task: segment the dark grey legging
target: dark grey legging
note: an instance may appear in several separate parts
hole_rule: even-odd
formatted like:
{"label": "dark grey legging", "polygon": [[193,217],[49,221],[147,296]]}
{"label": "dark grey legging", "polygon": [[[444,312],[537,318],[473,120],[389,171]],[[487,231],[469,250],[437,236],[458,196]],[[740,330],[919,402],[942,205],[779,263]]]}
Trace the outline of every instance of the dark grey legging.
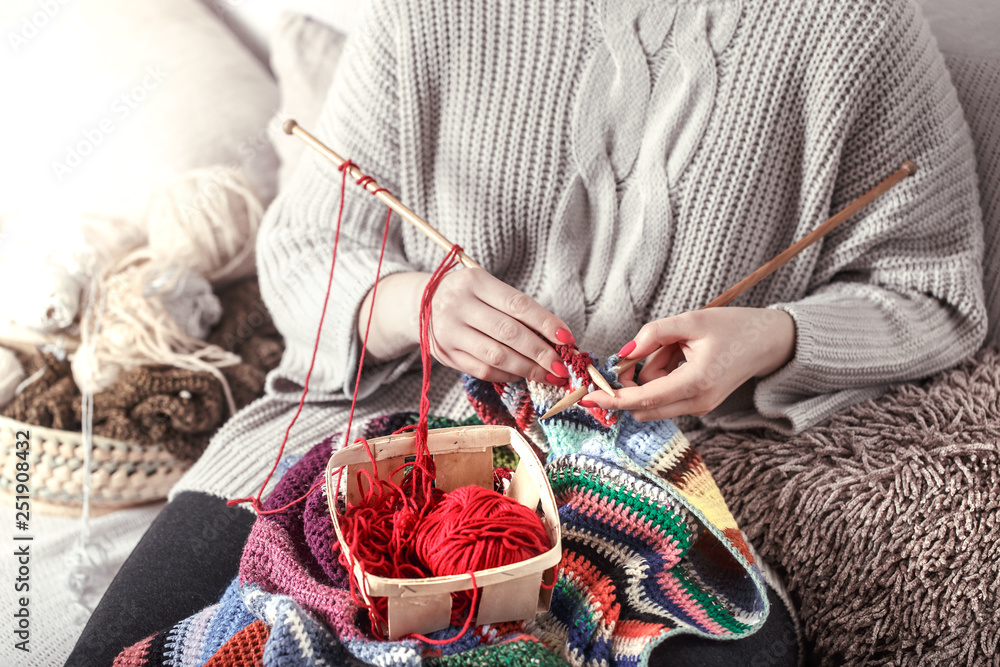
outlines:
{"label": "dark grey legging", "polygon": [[[204,493],[186,492],[177,496],[157,517],[115,578],[84,630],[66,664],[71,667],[86,666],[108,667],[122,649],[193,614],[218,600],[237,572],[243,547],[254,521],[253,515],[242,509],[228,507],[222,499]],[[797,665],[798,651],[795,629],[788,611],[773,591],[769,591],[772,611],[762,629],[748,638],[735,641],[714,641],[692,636],[681,636],[667,641],[655,650],[650,661],[651,666],[685,665],[691,667],[736,667],[746,665]]]}

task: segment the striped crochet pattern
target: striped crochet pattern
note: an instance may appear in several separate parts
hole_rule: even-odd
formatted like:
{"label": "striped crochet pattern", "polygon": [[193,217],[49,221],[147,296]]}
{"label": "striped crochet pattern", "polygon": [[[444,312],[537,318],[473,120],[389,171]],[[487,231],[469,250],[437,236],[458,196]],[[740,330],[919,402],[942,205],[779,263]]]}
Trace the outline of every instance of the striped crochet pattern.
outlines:
{"label": "striped crochet pattern", "polygon": [[[557,499],[563,530],[563,551],[549,611],[526,623],[505,623],[473,628],[449,645],[431,646],[415,640],[377,641],[366,631],[366,614],[351,600],[347,574],[332,547],[336,541],[325,495],[318,491],[283,513],[258,517],[246,544],[238,576],[219,603],[121,652],[116,665],[381,665],[646,665],[654,645],[679,632],[729,639],[745,636],[758,628],[769,612],[762,573],[701,458],[670,420],[640,424],[627,415],[574,407],[542,424],[537,417],[586,376],[577,372],[569,387],[559,389],[531,383],[492,384],[466,377],[467,393],[482,422],[510,424],[528,435],[547,458],[546,470]],[[336,435],[315,446],[300,459],[285,458],[282,479],[264,505],[269,509],[284,506],[322,479]],[[366,437],[384,435],[415,421],[413,413],[389,415],[367,424]],[[431,428],[458,425],[450,420],[432,419]],[[436,639],[452,637],[458,627],[431,634]]]}

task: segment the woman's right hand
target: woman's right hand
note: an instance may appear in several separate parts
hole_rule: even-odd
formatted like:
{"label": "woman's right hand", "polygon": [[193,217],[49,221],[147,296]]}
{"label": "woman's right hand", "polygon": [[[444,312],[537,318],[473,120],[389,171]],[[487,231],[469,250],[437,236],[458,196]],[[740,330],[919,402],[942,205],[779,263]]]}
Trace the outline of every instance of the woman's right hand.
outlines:
{"label": "woman's right hand", "polygon": [[[486,381],[507,382],[523,378],[556,385],[564,385],[569,372],[551,345],[576,343],[567,325],[531,298],[481,269],[454,270],[444,277],[433,296],[429,334],[431,355],[443,364]],[[405,273],[389,275],[379,285],[368,350],[375,357],[383,360],[400,356],[419,346],[419,302],[430,275],[422,273]],[[362,340],[371,297],[370,293],[360,311],[358,331]]]}
{"label": "woman's right hand", "polygon": [[481,269],[454,270],[444,277],[433,297],[430,329],[431,353],[441,363],[486,381],[507,382],[522,378],[558,385],[565,384],[569,376],[566,366],[552,347],[554,343],[575,343],[566,324],[531,298]]}

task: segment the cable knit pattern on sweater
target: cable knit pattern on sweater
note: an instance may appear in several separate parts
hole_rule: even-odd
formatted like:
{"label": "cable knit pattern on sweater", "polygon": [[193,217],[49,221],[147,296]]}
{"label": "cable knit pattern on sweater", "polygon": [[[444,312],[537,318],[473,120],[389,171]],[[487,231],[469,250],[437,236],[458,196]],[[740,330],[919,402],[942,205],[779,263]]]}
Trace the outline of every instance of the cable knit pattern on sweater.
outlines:
{"label": "cable knit pattern on sweater", "polygon": [[[619,349],[645,321],[700,308],[910,159],[920,172],[742,296],[735,305],[782,308],[794,317],[798,334],[794,358],[785,368],[736,392],[704,421],[726,427],[767,425],[787,432],[801,430],[844,406],[879,393],[888,383],[922,377],[956,363],[978,349],[986,330],[982,283],[983,236],[971,139],[942,59],[916,7],[907,0],[584,0],[510,3],[404,0],[373,0],[350,39],[315,134],[354,160],[495,275],[536,298],[570,325],[582,347],[602,357]],[[340,174],[328,163],[310,154],[267,213],[257,244],[262,294],[288,344],[282,364],[270,377],[269,395],[230,422],[181,486],[242,494],[278,444],[306,372],[322,304],[338,206]],[[342,426],[360,350],[354,327],[360,303],[372,285],[385,210],[377,200],[349,183],[332,303],[310,388],[311,400],[289,442],[299,451]],[[416,408],[420,376],[412,357],[365,369],[360,417]],[[398,219],[393,226],[383,273],[433,269],[443,256],[439,248]],[[435,370],[436,413],[459,418],[469,413],[454,372]]]}

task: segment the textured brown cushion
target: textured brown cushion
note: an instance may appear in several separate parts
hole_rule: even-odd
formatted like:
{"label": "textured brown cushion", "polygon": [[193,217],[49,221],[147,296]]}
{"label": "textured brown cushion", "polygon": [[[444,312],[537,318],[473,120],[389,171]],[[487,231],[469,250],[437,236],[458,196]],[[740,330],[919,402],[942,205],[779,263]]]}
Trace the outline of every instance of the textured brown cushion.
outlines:
{"label": "textured brown cushion", "polygon": [[808,647],[819,664],[896,664],[961,665],[1000,664],[1000,378],[1000,352],[995,347],[981,351],[976,358],[921,385],[906,384],[842,412],[790,439],[757,432],[717,434],[701,442],[698,447],[748,537],[783,575],[803,619]]}

